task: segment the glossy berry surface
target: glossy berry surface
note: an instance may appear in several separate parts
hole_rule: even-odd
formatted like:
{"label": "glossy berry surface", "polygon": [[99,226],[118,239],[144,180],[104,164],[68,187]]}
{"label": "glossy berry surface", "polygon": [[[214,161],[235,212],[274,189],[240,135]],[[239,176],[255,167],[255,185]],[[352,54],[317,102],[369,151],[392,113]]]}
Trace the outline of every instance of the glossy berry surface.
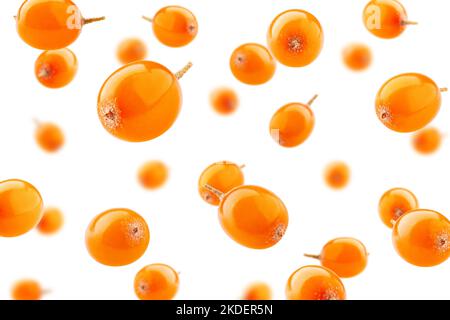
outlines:
{"label": "glossy berry surface", "polygon": [[439,111],[441,106],[441,90],[433,80],[421,74],[413,73],[407,73],[393,77],[384,84],[379,91],[376,98],[376,112],[379,119],[387,128],[399,132],[413,132],[423,128],[433,120]]}
{"label": "glossy berry surface", "polygon": [[434,153],[438,151],[442,143],[443,135],[438,129],[433,127],[429,127],[421,130],[415,133],[412,138],[412,144],[415,150],[419,153],[425,155],[429,155]]}
{"label": "glossy berry surface", "polygon": [[50,235],[57,233],[62,227],[64,223],[64,217],[62,212],[58,208],[50,207],[44,209],[43,217],[42,218],[37,226],[37,229],[41,234]]}
{"label": "glossy berry surface", "polygon": [[411,264],[422,267],[430,267],[438,265],[446,261],[450,255],[450,222],[446,217],[439,213],[434,211],[421,209],[416,209],[405,214],[398,219],[393,228],[392,238],[394,246],[397,252],[403,259]]}
{"label": "glossy berry surface", "polygon": [[229,115],[235,112],[239,105],[239,99],[237,94],[234,90],[230,88],[223,87],[213,90],[210,96],[210,102],[212,107],[218,114],[225,115]]}
{"label": "glossy berry surface", "polygon": [[155,139],[167,131],[173,124],[177,118],[182,104],[182,93],[177,77],[165,67],[157,63],[148,61],[139,61],[127,65],[119,69],[110,76],[103,85],[98,96],[98,116],[104,128],[111,134],[120,139],[132,142],[141,142]]}
{"label": "glossy berry surface", "polygon": [[127,38],[120,42],[117,49],[117,57],[120,63],[126,64],[137,61],[144,60],[147,56],[147,47],[145,43],[141,39],[137,38]]}
{"label": "glossy berry surface", "polygon": [[286,287],[286,296],[288,300],[346,300],[346,294],[344,286],[339,277],[332,270],[319,266],[304,266],[293,273],[288,280]]}
{"label": "glossy berry surface", "polygon": [[196,18],[193,13],[184,7],[176,6],[168,6],[159,10],[151,20],[153,28],[153,31],[158,40],[165,45],[171,47],[182,47],[192,42],[198,34],[198,23]]}
{"label": "glossy berry surface", "polygon": [[162,187],[166,182],[168,178],[169,174],[169,169],[166,164],[161,161],[150,161],[141,166],[138,172],[138,179],[141,185],[145,188],[150,190],[154,190]]}
{"label": "glossy berry surface", "polygon": [[235,49],[230,58],[230,67],[232,72],[236,79],[246,84],[253,85],[260,85],[269,81],[275,73],[276,69],[276,62],[267,48],[259,44],[253,43],[247,43]]}
{"label": "glossy berry surface", "polygon": [[415,195],[410,191],[404,188],[394,188],[385,192],[380,199],[378,207],[379,215],[381,220],[387,227],[392,228],[394,223],[403,215],[408,212],[419,208],[419,203]]}
{"label": "glossy berry surface", "polygon": [[123,266],[132,263],[141,257],[145,252],[148,246],[150,239],[150,232],[146,222],[140,215],[133,211],[128,209],[112,209],[102,213],[94,218],[89,225],[87,229],[85,238],[88,251],[93,258],[99,263],[110,266]]}
{"label": "glossy berry surface", "polygon": [[35,75],[39,82],[46,87],[55,89],[57,88],[61,88],[69,84],[74,78],[78,69],[78,63],[77,58],[73,52],[69,49],[65,48],[64,49],[45,51],[39,56],[35,63]]}
{"label": "glossy berry surface", "polygon": [[170,300],[174,298],[179,288],[179,277],[177,272],[169,266],[164,264],[152,264],[145,267],[138,272],[135,278],[134,285],[135,293],[140,300]]}
{"label": "glossy berry surface", "polygon": [[233,189],[244,184],[244,175],[240,166],[228,161],[223,161],[212,164],[205,169],[200,176],[198,183],[198,190],[201,197],[204,201],[212,205],[219,206],[221,198],[207,186],[211,187],[223,194],[227,193]]}
{"label": "glossy berry surface", "polygon": [[60,127],[55,124],[51,123],[37,123],[37,127],[35,133],[35,138],[36,142],[41,149],[47,152],[52,153],[59,151],[64,145],[65,141],[65,137],[63,132]]}
{"label": "glossy berry surface", "polygon": [[219,210],[219,219],[223,228],[230,238],[240,244],[249,248],[258,249],[264,249],[272,247],[281,240],[288,226],[288,212],[283,202],[273,193],[263,188],[255,186],[240,186],[232,190],[224,196],[220,203]]}
{"label": "glossy berry surface", "polygon": [[43,201],[39,192],[34,186],[27,182],[21,180],[13,179],[0,182],[0,237],[14,237],[22,235],[26,233],[35,227],[41,219],[43,214]]}
{"label": "glossy berry surface", "polygon": [[288,10],[278,15],[273,21],[270,26],[267,37],[268,41],[268,47],[278,61],[284,65],[291,67],[303,67],[312,63],[319,55],[322,49],[324,40],[322,26],[315,16],[310,13],[303,10]]}
{"label": "glossy berry surface", "polygon": [[373,57],[372,56],[372,52],[369,46],[361,43],[352,43],[345,47],[343,51],[343,62],[350,70],[355,71],[362,71],[367,69],[371,65]]}

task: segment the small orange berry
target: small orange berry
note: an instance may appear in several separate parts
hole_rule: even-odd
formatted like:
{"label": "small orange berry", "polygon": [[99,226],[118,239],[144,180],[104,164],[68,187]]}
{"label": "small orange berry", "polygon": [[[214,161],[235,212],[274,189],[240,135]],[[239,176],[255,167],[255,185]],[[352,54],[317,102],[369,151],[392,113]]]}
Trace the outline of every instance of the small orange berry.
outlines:
{"label": "small orange berry", "polygon": [[147,57],[147,47],[143,41],[137,38],[128,38],[121,41],[117,49],[117,57],[119,61],[123,64],[127,64],[133,62],[143,60]]}
{"label": "small orange berry", "polygon": [[412,138],[412,143],[415,150],[419,153],[426,155],[434,153],[438,150],[441,145],[443,137],[439,130],[433,127],[429,127],[431,128],[426,128],[414,134]]}
{"label": "small orange berry", "polygon": [[348,184],[350,179],[350,168],[346,163],[339,161],[328,164],[325,170],[324,177],[326,183],[330,188],[335,189],[341,189],[345,188]]}
{"label": "small orange berry", "polygon": [[245,290],[243,300],[272,300],[272,291],[270,287],[265,283],[255,283],[251,285]]}
{"label": "small orange berry", "polygon": [[78,7],[71,0],[28,0],[23,2],[16,17],[18,35],[22,38],[22,40],[32,47],[43,50],[53,50],[65,48],[74,42],[79,36],[84,25],[105,19],[105,17],[89,19],[84,19]]}
{"label": "small orange berry", "polygon": [[153,27],[153,31],[157,39],[163,44],[170,47],[182,47],[192,42],[195,38],[198,32],[198,23],[193,13],[187,9],[179,6],[168,6],[159,10],[152,19],[147,17],[142,17],[146,20],[151,22]]}
{"label": "small orange berry", "polygon": [[42,217],[43,211],[43,201],[39,192],[34,186],[27,182],[20,180],[13,179],[0,182],[0,237],[15,237],[26,233],[32,229],[38,224]]}
{"label": "small orange berry", "polygon": [[236,93],[233,89],[227,88],[217,88],[211,93],[210,100],[212,106],[214,110],[218,113],[222,115],[228,115],[234,113],[238,107],[239,103],[239,99]]}
{"label": "small orange berry", "polygon": [[355,43],[349,45],[344,48],[343,53],[343,60],[345,65],[350,69],[354,71],[362,71],[368,68],[372,61],[372,54],[371,50],[367,45],[359,43]]}
{"label": "small orange berry", "polygon": [[270,124],[270,133],[273,139],[280,145],[284,147],[295,147],[303,143],[312,133],[315,123],[315,118],[310,106],[317,97],[317,94],[308,104],[296,103],[290,103],[284,106],[277,111],[272,118]]}
{"label": "small orange berry", "polygon": [[13,300],[41,300],[43,294],[43,290],[38,282],[34,280],[22,280],[15,283],[11,291],[11,295]]}
{"label": "small orange berry", "polygon": [[246,84],[253,85],[259,85],[268,82],[274,75],[276,68],[276,62],[266,47],[259,44],[251,43],[240,45],[232,54],[230,60],[230,67],[232,72],[236,79]]}
{"label": "small orange berry", "polygon": [[138,272],[135,278],[134,285],[135,293],[140,300],[170,300],[174,298],[179,288],[179,277],[177,272],[169,266],[164,264],[152,264],[145,267]]}
{"label": "small orange berry", "polygon": [[378,92],[376,100],[376,112],[380,121],[387,127],[392,130],[399,132],[413,132],[423,128],[432,121],[440,110],[441,102],[441,91],[446,91],[446,89],[440,89],[433,80],[423,75],[415,73],[408,73],[396,76],[387,81]]}
{"label": "small orange berry", "polygon": [[219,208],[219,217],[222,227],[229,237],[238,243],[249,248],[258,249],[265,249],[273,246],[279,242],[285,233],[288,226],[288,212],[282,201],[273,193],[263,188],[255,186],[240,186],[233,189],[223,196]]}
{"label": "small orange berry", "polygon": [[86,232],[86,245],[89,253],[99,263],[110,266],[121,266],[130,264],[140,258],[145,252],[148,246],[150,239],[150,233],[146,222],[140,215],[133,211],[128,209],[112,209],[102,213],[94,218],[91,222]]}
{"label": "small orange berry", "polygon": [[35,75],[39,82],[46,87],[51,88],[61,88],[69,84],[74,78],[77,72],[78,64],[76,56],[70,49],[65,48],[63,49],[45,51],[37,58],[35,65]]}
{"label": "small orange berry", "polygon": [[139,170],[138,175],[138,179],[142,186],[147,189],[154,190],[159,188],[163,186],[166,182],[168,178],[169,173],[169,169],[163,162],[159,161],[149,161],[142,166]]}
{"label": "small orange berry", "polygon": [[354,277],[364,271],[367,265],[368,253],[363,243],[356,239],[352,238],[338,238],[328,242],[323,248],[320,255],[315,255],[305,254],[306,257],[320,259],[321,265],[335,272],[339,277],[346,278]]}
{"label": "small orange berry", "polygon": [[394,223],[403,215],[408,212],[412,210],[418,209],[419,205],[418,201],[415,195],[410,191],[406,189],[402,188],[394,188],[385,192],[379,201],[379,205],[378,209],[380,217],[382,221],[387,227],[392,228]]}
{"label": "small orange berry", "polygon": [[44,209],[43,217],[42,218],[37,226],[38,231],[43,234],[49,235],[53,234],[57,232],[62,228],[64,221],[64,217],[62,213],[59,209],[51,207]]}
{"label": "small orange berry", "polygon": [[397,0],[371,0],[366,6],[363,13],[363,22],[368,31],[379,38],[390,39],[395,38],[402,34],[408,25],[412,25],[417,23],[408,21],[406,10]]}
{"label": "small orange berry", "polygon": [[38,123],[37,128],[35,134],[35,138],[37,143],[44,151],[52,153],[57,151],[61,149],[64,144],[65,140],[64,135],[61,129],[56,125],[52,123]]}
{"label": "small orange berry", "polygon": [[100,91],[98,99],[98,116],[104,128],[111,134],[123,140],[133,142],[140,142],[154,139],[166,132],[173,124],[178,116],[182,102],[182,95],[180,86],[178,81],[191,66],[191,63],[178,73],[174,74],[165,67],[157,63],[148,61],[141,61],[128,64],[114,72],[105,82]]}
{"label": "small orange berry", "polygon": [[324,40],[322,26],[315,16],[308,12],[301,10],[288,10],[278,15],[273,21],[270,26],[267,37],[270,50],[278,61],[283,64],[290,67],[303,67],[312,63],[319,55],[322,49]]}
{"label": "small orange berry", "polygon": [[393,243],[396,250],[401,257],[406,261],[414,265],[422,267],[429,267],[438,265],[446,261],[450,255],[450,221],[445,217],[437,212],[429,210],[418,209],[410,211],[399,218],[393,228]]}
{"label": "small orange berry", "polygon": [[332,271],[324,267],[318,266],[304,266],[293,273],[288,280],[286,287],[286,295],[288,300],[346,300],[346,294],[344,286],[339,277]]}
{"label": "small orange berry", "polygon": [[212,205],[218,206],[220,203],[220,198],[216,193],[210,190],[216,190],[223,194],[227,193],[233,189],[244,184],[244,176],[242,170],[243,167],[227,161],[223,161],[221,162],[215,163],[207,167],[202,173],[199,179],[198,186],[199,193],[204,201]]}

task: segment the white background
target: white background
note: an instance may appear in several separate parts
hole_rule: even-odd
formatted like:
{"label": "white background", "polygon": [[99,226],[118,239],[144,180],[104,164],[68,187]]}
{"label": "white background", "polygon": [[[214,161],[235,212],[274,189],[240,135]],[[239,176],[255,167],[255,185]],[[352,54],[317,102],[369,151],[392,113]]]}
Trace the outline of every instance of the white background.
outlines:
{"label": "white background", "polygon": [[[403,1],[411,19],[420,23],[409,28],[401,37],[390,41],[375,38],[364,29],[361,16],[366,0],[284,0],[280,1],[258,0],[179,0],[175,3],[164,0],[95,1],[77,0],[84,17],[107,15],[107,21],[86,26],[78,41],[71,48],[79,57],[80,71],[72,84],[60,90],[46,89],[37,82],[33,73],[34,62],[40,52],[27,46],[17,35],[13,18],[22,1],[0,1],[1,72],[0,77],[0,179],[18,178],[30,181],[40,190],[47,205],[60,207],[66,215],[66,224],[61,234],[46,238],[33,231],[16,239],[0,239],[0,299],[8,299],[12,283],[22,278],[35,278],[52,291],[46,299],[134,299],[133,282],[135,273],[148,263],[168,263],[182,274],[178,299],[239,299],[244,288],[253,281],[265,281],[273,287],[276,299],[284,299],[284,286],[291,273],[301,266],[315,262],[301,256],[304,252],[317,253],[328,240],[341,236],[356,237],[365,243],[370,253],[369,267],[358,277],[344,280],[349,299],[450,299],[450,263],[427,269],[411,266],[399,258],[392,247],[390,231],[378,219],[377,204],[382,193],[392,187],[407,187],[415,192],[424,208],[434,209],[448,215],[450,208],[450,146],[447,140],[438,154],[430,157],[418,156],[411,148],[409,135],[391,132],[378,121],[374,111],[374,98],[379,87],[390,77],[403,72],[422,72],[442,86],[450,86],[448,32],[449,1]],[[128,36],[138,36],[145,40],[149,48],[149,59],[160,62],[175,72],[191,60],[195,65],[181,81],[184,95],[183,109],[174,127],[162,137],[150,142],[134,144],[117,140],[103,129],[96,115],[96,98],[102,83],[119,65],[115,57],[115,48],[119,41]],[[226,236],[219,225],[216,209],[204,203],[197,194],[197,178],[208,164],[226,159],[244,165],[247,183],[267,187],[282,198],[290,212],[290,224],[284,239],[272,249],[257,251],[239,246]],[[267,27],[277,14],[291,8],[306,9],[317,16],[324,28],[325,44],[321,55],[311,66],[291,70],[279,64],[273,80],[266,85],[254,87],[243,85],[232,77],[227,61],[234,48],[246,42],[265,43]],[[113,268],[98,264],[86,252],[83,233],[91,219],[100,212],[115,207],[129,207],[144,216],[151,230],[151,243],[144,257],[129,266]],[[287,102],[305,102],[317,93],[321,95],[313,107],[318,122],[309,141],[295,149],[282,149],[270,139],[268,124],[273,113]],[[148,23],[140,19],[141,14],[152,16],[159,8],[170,4],[184,5],[195,13],[199,22],[199,35],[191,45],[178,49],[168,48],[157,42]],[[68,138],[65,148],[57,155],[48,155],[35,146],[33,117],[60,124]],[[136,181],[136,171],[143,162],[152,159],[163,159],[171,168],[170,182],[158,192],[143,191]],[[345,69],[341,61],[341,49],[352,41],[363,41],[373,48],[375,61],[369,72],[356,74]],[[241,108],[231,117],[220,117],[211,110],[208,99],[211,89],[224,84],[235,88],[241,97]],[[332,160],[345,160],[352,168],[352,184],[342,192],[330,191],[322,181],[323,167]],[[450,97],[444,96],[442,109],[433,124],[448,133]]]}

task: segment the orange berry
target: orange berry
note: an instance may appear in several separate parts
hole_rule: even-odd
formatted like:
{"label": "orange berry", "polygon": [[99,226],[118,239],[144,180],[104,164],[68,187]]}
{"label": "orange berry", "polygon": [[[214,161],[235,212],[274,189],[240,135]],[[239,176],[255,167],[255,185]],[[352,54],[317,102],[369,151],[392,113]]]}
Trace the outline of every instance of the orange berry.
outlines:
{"label": "orange berry", "polygon": [[326,183],[330,188],[335,189],[341,189],[345,188],[348,184],[350,179],[350,168],[346,163],[339,161],[328,164],[325,170],[324,177]]}
{"label": "orange berry", "polygon": [[233,189],[244,184],[244,175],[242,171],[243,167],[227,161],[224,161],[215,163],[207,167],[202,173],[199,179],[198,186],[198,190],[200,195],[204,201],[212,205],[218,206],[220,203],[220,197],[214,192],[211,189],[219,191],[219,193],[227,193]]}
{"label": "orange berry", "polygon": [[394,77],[389,80],[382,86],[377,95],[376,102],[376,112],[380,121],[387,127],[392,130],[399,132],[412,132],[423,128],[432,121],[440,110],[441,102],[441,91],[446,91],[446,89],[440,89],[433,80],[423,75],[415,73],[406,73]]}
{"label": "orange berry", "polygon": [[35,75],[39,82],[46,87],[51,88],[61,88],[69,84],[74,78],[77,72],[78,66],[77,58],[71,50],[65,48],[63,49],[45,51],[37,58],[35,65]]}
{"label": "orange berry", "polygon": [[166,182],[168,178],[169,173],[169,169],[163,162],[159,161],[149,161],[142,166],[139,170],[138,175],[138,179],[143,187],[147,189],[154,190],[159,188],[163,186]]}
{"label": "orange berry", "polygon": [[286,11],[278,15],[273,21],[270,26],[267,37],[270,50],[278,61],[283,64],[290,67],[303,67],[308,65],[314,61],[319,55],[322,49],[324,40],[322,28],[320,23],[315,16],[308,12],[294,9]]}
{"label": "orange berry", "polygon": [[419,153],[427,155],[433,153],[437,151],[441,145],[442,141],[442,135],[438,129],[432,127],[426,128],[414,134],[412,138],[412,143],[415,150]]}
{"label": "orange berry", "polygon": [[395,38],[402,34],[408,25],[416,24],[416,23],[408,21],[406,10],[397,0],[371,0],[366,6],[363,13],[363,22],[368,31],[379,38],[390,39]]}
{"label": "orange berry", "polygon": [[350,69],[354,71],[362,71],[368,68],[372,61],[372,54],[371,50],[367,45],[358,43],[354,43],[349,45],[344,48],[343,53],[343,60],[345,65]]}
{"label": "orange berry", "polygon": [[270,124],[270,133],[273,139],[280,145],[284,147],[295,147],[303,143],[312,133],[315,123],[315,118],[310,106],[317,97],[317,94],[308,104],[296,103],[290,103],[284,106],[277,111],[272,118]]}
{"label": "orange berry", "polygon": [[177,272],[169,266],[164,264],[152,264],[145,267],[138,272],[135,278],[134,285],[135,293],[140,300],[170,300],[174,298],[179,288],[179,277]]}
{"label": "orange berry", "polygon": [[15,283],[11,291],[11,295],[13,300],[41,300],[43,294],[43,290],[38,282],[34,280],[22,280]]}
{"label": "orange berry", "polygon": [[61,149],[64,144],[65,140],[64,135],[61,129],[56,125],[52,123],[38,123],[37,128],[35,134],[35,138],[37,143],[44,151],[52,153],[57,151]]}
{"label": "orange berry", "polygon": [[305,254],[306,257],[314,258],[320,260],[321,265],[335,272],[339,277],[346,278],[354,277],[364,271],[367,265],[368,253],[363,243],[356,239],[352,238],[338,238],[328,242],[323,248],[320,255],[315,255]]}
{"label": "orange berry", "polygon": [[286,295],[288,300],[346,300],[346,294],[344,286],[339,277],[332,271],[326,268],[319,266],[304,266],[293,273],[288,280],[286,287]]}
{"label": "orange berry", "polygon": [[145,252],[148,246],[150,238],[150,233],[146,222],[140,215],[133,211],[128,209],[112,209],[102,213],[94,218],[91,222],[86,232],[86,245],[89,253],[99,263],[110,266],[121,266],[130,264],[140,258]]}
{"label": "orange berry", "polygon": [[15,237],[26,233],[32,229],[38,224],[42,217],[43,211],[43,201],[39,192],[34,186],[27,182],[20,180],[13,179],[0,182],[0,237]]}
{"label": "orange berry", "polygon": [[152,22],[153,31],[157,39],[163,44],[170,47],[181,47],[188,44],[194,40],[198,32],[198,24],[196,18],[193,13],[184,7],[176,6],[168,6],[159,10],[152,19],[147,17],[142,17],[146,20]]}
{"label": "orange berry", "polygon": [[246,84],[253,85],[259,85],[268,82],[274,75],[276,68],[276,62],[266,47],[255,43],[249,43],[239,46],[232,54],[230,60],[230,67],[232,72],[236,79]]}
{"label": "orange berry", "polygon": [[98,99],[98,115],[103,126],[109,133],[123,140],[134,142],[140,142],[154,139],[166,132],[174,123],[179,113],[182,102],[182,95],[180,86],[178,81],[192,64],[187,65],[182,71],[174,74],[165,67],[157,63],[148,61],[138,61],[124,66],[112,74],[104,83],[100,91]]}
{"label": "orange berry", "polygon": [[53,234],[57,232],[62,228],[64,221],[64,217],[62,213],[59,209],[50,207],[44,210],[43,216],[38,225],[37,226],[38,231],[43,234],[49,235]]}
{"label": "orange berry", "polygon": [[270,287],[267,284],[263,283],[254,283],[247,288],[244,294],[243,300],[272,300],[272,291]]}
{"label": "orange berry", "polygon": [[227,88],[216,88],[212,93],[210,97],[210,101],[213,108],[217,113],[224,115],[228,115],[234,113],[238,107],[239,103],[239,99],[236,93],[233,89]]}
{"label": "orange berry", "polygon": [[379,202],[378,210],[380,217],[382,221],[387,227],[392,228],[394,223],[403,215],[411,210],[418,209],[419,205],[418,201],[415,195],[410,191],[406,189],[402,188],[394,188],[385,192],[381,198]]}
{"label": "orange berry", "polygon": [[396,250],[401,257],[406,261],[414,265],[422,267],[429,267],[438,265],[446,261],[450,255],[450,221],[445,217],[437,212],[429,210],[418,209],[410,211],[399,218],[393,228],[393,243]]}
{"label": "orange berry", "polygon": [[123,40],[119,45],[117,49],[117,57],[119,61],[123,64],[127,64],[133,62],[146,59],[147,53],[147,47],[143,41],[137,38],[129,38]]}
{"label": "orange berry", "polygon": [[263,188],[255,186],[239,186],[223,196],[219,208],[219,217],[222,227],[229,237],[238,243],[244,246],[255,249],[265,249],[273,246],[279,242],[283,236],[288,226],[289,219],[287,209],[281,200],[273,193]]}
{"label": "orange berry", "polygon": [[104,17],[91,19],[84,19],[78,7],[71,0],[28,0],[23,2],[16,17],[18,35],[22,38],[22,40],[32,47],[43,50],[53,50],[65,48],[74,42],[79,36],[84,25],[97,21],[104,20]]}

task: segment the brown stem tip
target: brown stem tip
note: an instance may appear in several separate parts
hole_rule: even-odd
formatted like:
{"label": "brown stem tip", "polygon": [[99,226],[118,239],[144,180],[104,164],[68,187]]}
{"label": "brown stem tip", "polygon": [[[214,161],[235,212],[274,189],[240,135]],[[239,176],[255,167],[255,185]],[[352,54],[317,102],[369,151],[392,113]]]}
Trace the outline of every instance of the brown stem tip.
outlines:
{"label": "brown stem tip", "polygon": [[314,95],[312,99],[306,104],[309,106],[311,106],[318,97],[317,93],[316,95]]}
{"label": "brown stem tip", "polygon": [[320,260],[320,255],[306,254],[303,255],[306,257],[315,259]]}
{"label": "brown stem tip", "polygon": [[447,92],[448,90],[448,88],[440,88],[440,92]]}
{"label": "brown stem tip", "polygon": [[83,18],[83,25],[84,25],[96,22],[105,20],[106,18],[105,16],[101,16],[103,17],[89,18],[87,19]]}
{"label": "brown stem tip", "polygon": [[402,21],[402,25],[418,25],[418,22],[410,21]]}
{"label": "brown stem tip", "polygon": [[215,195],[220,199],[222,199],[224,197],[224,193],[211,186],[207,184],[205,185],[204,186],[205,190],[206,189]]}
{"label": "brown stem tip", "polygon": [[146,16],[142,16],[142,20],[143,19],[151,23],[153,22],[152,18]]}
{"label": "brown stem tip", "polygon": [[190,61],[184,68],[179,71],[175,73],[175,77],[179,80],[185,75],[187,71],[191,68],[193,64]]}

